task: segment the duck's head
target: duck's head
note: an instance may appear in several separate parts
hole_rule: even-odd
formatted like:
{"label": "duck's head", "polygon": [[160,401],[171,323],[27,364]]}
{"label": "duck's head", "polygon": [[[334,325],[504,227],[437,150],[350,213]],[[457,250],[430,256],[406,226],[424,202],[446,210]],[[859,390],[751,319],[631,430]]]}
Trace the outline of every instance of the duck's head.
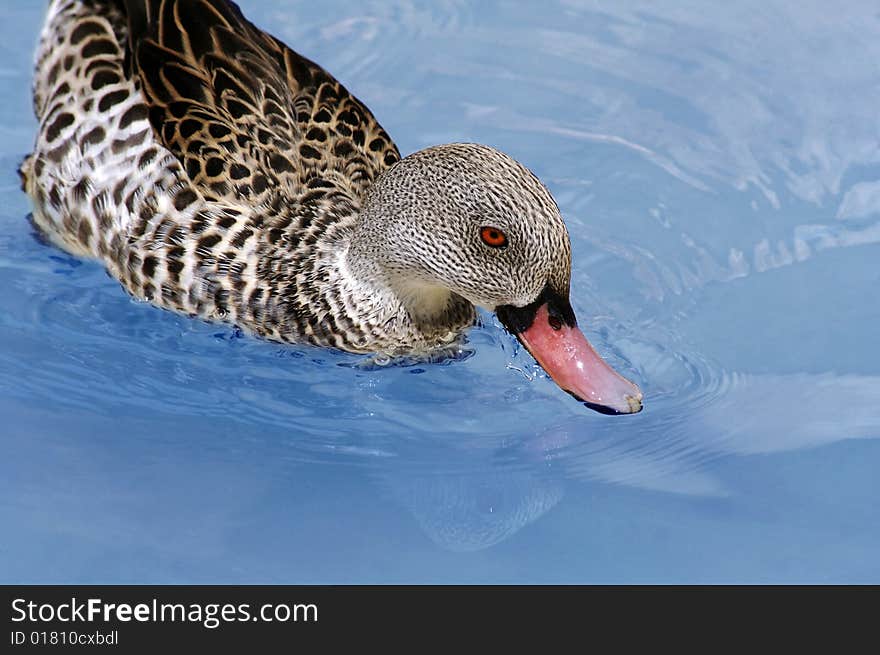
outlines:
{"label": "duck's head", "polygon": [[618,374],[600,358],[580,331],[569,300],[571,253],[569,235],[554,199],[533,173],[510,157],[490,147],[474,144],[452,144],[429,148],[407,156],[381,175],[367,193],[352,247],[358,251],[359,259],[377,265],[417,320],[441,320],[455,295],[495,313],[504,326],[515,335],[560,387],[596,411],[613,414],[640,412],[642,395],[638,387]]}

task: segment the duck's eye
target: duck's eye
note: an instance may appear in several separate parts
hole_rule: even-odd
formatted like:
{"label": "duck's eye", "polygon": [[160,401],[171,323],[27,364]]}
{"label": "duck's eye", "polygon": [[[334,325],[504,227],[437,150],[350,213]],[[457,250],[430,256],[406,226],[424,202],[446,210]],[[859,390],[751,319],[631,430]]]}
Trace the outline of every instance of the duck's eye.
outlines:
{"label": "duck's eye", "polygon": [[507,246],[508,242],[507,237],[504,232],[497,228],[489,226],[485,226],[480,229],[480,236],[483,242],[487,245],[494,248],[502,248]]}

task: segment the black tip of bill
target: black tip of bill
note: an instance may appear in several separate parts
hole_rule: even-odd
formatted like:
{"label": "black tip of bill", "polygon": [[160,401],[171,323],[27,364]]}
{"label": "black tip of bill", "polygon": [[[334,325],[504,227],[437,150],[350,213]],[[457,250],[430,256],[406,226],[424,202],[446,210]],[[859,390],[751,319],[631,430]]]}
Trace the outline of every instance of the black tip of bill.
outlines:
{"label": "black tip of bill", "polygon": [[642,401],[629,401],[637,404],[637,408],[627,412],[623,412],[607,406],[586,401],[573,392],[566,390],[569,395],[586,407],[601,414],[615,416],[629,414],[635,414],[641,412],[644,407]]}

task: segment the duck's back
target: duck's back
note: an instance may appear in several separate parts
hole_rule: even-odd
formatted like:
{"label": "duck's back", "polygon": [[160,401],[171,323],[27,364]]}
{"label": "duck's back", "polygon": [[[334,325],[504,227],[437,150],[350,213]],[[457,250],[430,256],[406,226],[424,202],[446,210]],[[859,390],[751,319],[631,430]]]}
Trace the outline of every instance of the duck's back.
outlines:
{"label": "duck's back", "polygon": [[223,317],[271,338],[345,346],[343,330],[322,320],[330,310],[324,292],[316,289],[315,260],[352,224],[363,192],[400,154],[368,110],[325,71],[248,23],[234,3],[220,0],[52,0],[38,50],[33,100],[41,128],[34,152],[21,166],[25,188],[35,201],[34,221],[56,243],[71,252],[100,258],[131,293],[171,309],[209,317]]}

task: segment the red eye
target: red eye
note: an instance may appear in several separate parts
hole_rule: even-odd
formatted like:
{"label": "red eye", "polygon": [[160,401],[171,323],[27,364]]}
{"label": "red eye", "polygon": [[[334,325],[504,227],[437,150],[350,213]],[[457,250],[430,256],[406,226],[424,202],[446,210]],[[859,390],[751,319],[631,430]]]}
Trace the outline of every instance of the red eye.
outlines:
{"label": "red eye", "polygon": [[480,236],[484,243],[489,246],[495,248],[501,248],[506,247],[508,242],[505,234],[497,228],[489,226],[485,226],[480,229]]}

